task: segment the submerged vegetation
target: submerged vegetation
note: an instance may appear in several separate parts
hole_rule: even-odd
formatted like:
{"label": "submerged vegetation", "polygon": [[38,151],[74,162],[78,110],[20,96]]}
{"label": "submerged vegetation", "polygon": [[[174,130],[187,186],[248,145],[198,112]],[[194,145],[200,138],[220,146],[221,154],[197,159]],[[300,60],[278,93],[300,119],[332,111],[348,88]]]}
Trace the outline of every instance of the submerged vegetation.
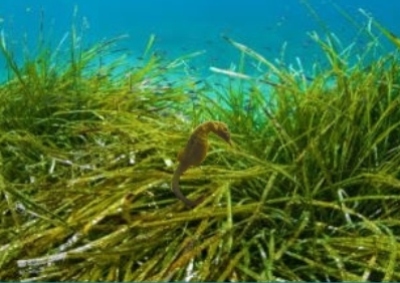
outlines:
{"label": "submerged vegetation", "polygon": [[[348,64],[353,49],[342,47],[336,37],[328,34],[326,39],[311,35],[327,57],[328,67],[315,65],[311,80],[302,72],[276,65],[246,46],[229,38],[225,39],[240,51],[243,59],[255,62],[265,73],[255,76],[245,75],[245,69],[220,71],[230,76],[230,82],[223,88],[215,89],[210,85],[195,90],[196,83],[188,76],[175,83],[166,78],[179,67],[180,59],[169,63],[151,52],[152,37],[145,51],[143,65],[133,68],[123,68],[126,61],[123,57],[101,64],[102,58],[111,52],[114,40],[100,43],[88,49],[78,48],[76,33],[71,32],[69,53],[43,46],[18,65],[3,36],[0,48],[8,66],[9,78],[0,87],[0,279],[5,280],[40,281],[154,281],[181,280],[206,281],[400,281],[399,255],[400,245],[400,66],[397,51],[367,62],[363,59],[380,48],[380,40],[367,28],[371,40],[355,64]],[[177,164],[176,156],[195,126],[206,120],[219,120],[227,124],[232,134],[232,148],[217,139],[212,139],[209,153],[201,168],[190,169],[181,177],[180,188],[192,199],[205,195],[209,196],[197,207],[189,210],[172,193],[170,183]],[[386,37],[399,47],[399,39],[376,23]]]}

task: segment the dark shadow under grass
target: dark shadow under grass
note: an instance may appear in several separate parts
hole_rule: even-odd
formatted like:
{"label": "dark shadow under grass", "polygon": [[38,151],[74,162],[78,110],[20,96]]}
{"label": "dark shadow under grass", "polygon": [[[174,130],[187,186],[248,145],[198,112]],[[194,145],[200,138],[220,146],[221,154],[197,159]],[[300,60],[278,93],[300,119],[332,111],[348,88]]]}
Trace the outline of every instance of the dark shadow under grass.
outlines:
{"label": "dark shadow under grass", "polygon": [[[13,75],[0,88],[0,276],[2,280],[41,281],[157,281],[180,280],[205,281],[398,281],[400,276],[397,252],[400,248],[400,181],[399,120],[400,65],[397,53],[377,58],[366,66],[362,58],[353,67],[346,63],[352,49],[338,50],[331,35],[326,41],[312,35],[328,56],[329,68],[316,67],[312,81],[300,72],[278,67],[248,47],[226,38],[247,60],[254,60],[269,71],[257,77],[250,77],[240,72],[224,71],[232,77],[232,85],[218,90],[208,88],[198,94],[198,101],[193,102],[186,93],[194,84],[188,77],[172,84],[161,83],[177,64],[166,62],[149,51],[154,38],[150,39],[143,66],[115,75],[114,70],[126,63],[119,59],[97,70],[89,66],[115,42],[104,42],[86,50],[77,49],[72,43],[69,59],[54,67],[50,50],[41,52],[18,67],[3,41],[1,49]],[[234,144],[231,148],[212,138],[210,152],[202,167],[190,169],[181,178],[182,189],[191,198],[206,194],[205,202],[190,211],[171,193],[170,183],[176,163],[176,154],[199,122],[211,119],[220,120],[229,124]],[[373,52],[379,43],[374,39],[368,52]],[[378,25],[394,42],[398,39]],[[271,91],[266,93],[266,84]]]}

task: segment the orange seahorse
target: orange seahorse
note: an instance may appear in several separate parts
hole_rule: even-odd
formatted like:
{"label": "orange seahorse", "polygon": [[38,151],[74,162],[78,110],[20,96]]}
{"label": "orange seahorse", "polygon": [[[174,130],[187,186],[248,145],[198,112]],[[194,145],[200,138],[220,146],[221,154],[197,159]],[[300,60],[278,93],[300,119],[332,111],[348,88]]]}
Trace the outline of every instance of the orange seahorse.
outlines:
{"label": "orange seahorse", "polygon": [[181,175],[192,166],[198,166],[205,159],[208,148],[208,134],[212,132],[231,145],[230,133],[226,124],[218,121],[209,121],[201,124],[193,131],[185,147],[178,155],[179,164],[174,173],[172,180],[172,190],[178,199],[185,203],[185,205],[191,208],[195,207],[204,198],[201,197],[195,201],[190,200],[183,195],[179,187],[179,180]]}

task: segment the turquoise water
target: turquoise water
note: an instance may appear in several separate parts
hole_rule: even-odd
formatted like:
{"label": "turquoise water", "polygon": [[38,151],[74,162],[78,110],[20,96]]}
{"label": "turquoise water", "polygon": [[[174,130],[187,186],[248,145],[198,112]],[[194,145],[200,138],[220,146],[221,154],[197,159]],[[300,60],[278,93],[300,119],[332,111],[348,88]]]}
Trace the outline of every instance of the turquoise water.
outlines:
{"label": "turquoise water", "polygon": [[[202,55],[190,61],[191,68],[201,75],[209,75],[211,66],[219,68],[234,68],[239,61],[239,52],[222,39],[221,35],[225,35],[250,47],[272,61],[279,57],[283,45],[286,44],[285,64],[295,64],[298,57],[306,69],[316,62],[324,61],[320,51],[307,34],[311,31],[316,31],[323,35],[323,28],[300,0],[256,0],[238,1],[216,0],[148,0],[144,1],[132,0],[97,1],[81,0],[72,1],[66,0],[2,0],[0,6],[0,27],[3,33],[9,40],[16,55],[21,54],[22,46],[26,43],[33,51],[37,43],[39,30],[43,28],[48,40],[57,44],[70,29],[72,22],[76,23],[83,35],[84,40],[88,43],[125,34],[130,37],[120,42],[121,48],[125,48],[131,52],[133,60],[142,54],[150,34],[156,34],[155,51],[171,59],[197,51],[205,51]],[[358,11],[361,7],[394,33],[400,34],[400,26],[396,21],[400,11],[400,1],[364,0],[338,0],[334,1],[320,0],[307,1],[330,30],[335,33],[345,45],[355,42],[354,49],[362,51],[368,39],[362,37],[354,38],[358,30],[340,14],[334,6],[337,5],[352,17],[357,24],[364,25],[368,20]],[[249,72],[255,71],[250,65]]]}

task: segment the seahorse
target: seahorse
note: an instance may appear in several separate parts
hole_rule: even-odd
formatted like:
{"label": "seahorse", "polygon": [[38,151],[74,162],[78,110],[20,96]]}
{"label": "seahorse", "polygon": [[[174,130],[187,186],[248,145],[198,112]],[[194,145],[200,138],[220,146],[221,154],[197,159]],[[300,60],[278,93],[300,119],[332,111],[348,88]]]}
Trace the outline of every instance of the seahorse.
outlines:
{"label": "seahorse", "polygon": [[199,166],[206,157],[209,145],[208,144],[208,134],[211,132],[218,136],[230,145],[231,143],[230,133],[226,124],[218,121],[208,121],[199,125],[192,133],[185,147],[178,155],[179,164],[174,173],[172,180],[172,190],[178,199],[185,203],[186,206],[193,208],[200,202],[202,201],[203,197],[193,201],[185,197],[181,191],[179,185],[180,176],[192,166]]}

